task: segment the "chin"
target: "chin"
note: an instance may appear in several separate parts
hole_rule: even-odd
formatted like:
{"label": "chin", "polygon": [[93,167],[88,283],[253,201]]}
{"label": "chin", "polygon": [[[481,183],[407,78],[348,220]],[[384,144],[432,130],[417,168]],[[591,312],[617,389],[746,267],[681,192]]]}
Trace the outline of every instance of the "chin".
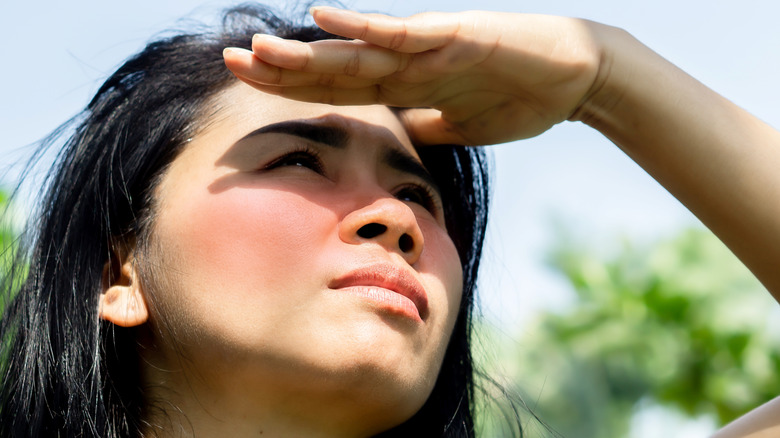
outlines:
{"label": "chin", "polygon": [[382,342],[371,342],[381,339],[381,335],[372,339],[366,339],[369,335],[363,332],[360,337],[365,342],[343,353],[337,363],[334,377],[341,381],[341,388],[350,388],[358,400],[375,400],[378,409],[399,412],[401,419],[393,425],[399,424],[409,418],[422,407],[432,391],[440,369],[442,359],[439,354],[429,355],[414,354],[407,345]]}
{"label": "chin", "polygon": [[290,358],[290,363],[280,367],[282,373],[299,368],[288,376],[309,390],[318,390],[351,399],[363,409],[368,409],[377,413],[398,413],[391,427],[408,419],[422,407],[433,389],[443,360],[444,349],[438,345],[429,345],[423,341],[425,337],[409,333],[408,322],[395,320],[395,324],[389,324],[380,316],[375,316],[359,324],[342,324],[337,328],[332,326],[324,333],[319,333],[313,347],[296,352],[301,356]]}

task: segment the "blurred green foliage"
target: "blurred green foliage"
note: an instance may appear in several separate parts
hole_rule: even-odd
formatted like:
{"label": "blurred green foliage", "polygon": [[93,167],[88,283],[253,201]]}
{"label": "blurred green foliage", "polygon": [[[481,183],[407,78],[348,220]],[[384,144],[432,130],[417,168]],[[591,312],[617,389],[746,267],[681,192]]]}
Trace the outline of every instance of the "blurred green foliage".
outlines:
{"label": "blurred green foliage", "polygon": [[[17,243],[18,233],[15,229],[11,217],[13,216],[10,203],[10,196],[8,192],[0,188],[0,278],[5,277],[9,270],[17,247]],[[5,291],[0,290],[0,314],[3,310],[6,297]]]}
{"label": "blurred green foliage", "polygon": [[722,425],[780,393],[780,341],[770,336],[767,327],[769,315],[778,306],[750,272],[708,231],[690,228],[671,238],[651,245],[638,245],[625,241],[609,254],[598,254],[591,246],[564,239],[551,252],[550,265],[570,283],[575,295],[572,303],[564,309],[544,312],[514,345],[499,345],[504,371],[508,371],[514,388],[523,395],[531,410],[564,436],[580,438],[624,437],[629,435],[632,415],[642,403],[649,402],[679,411],[690,417],[709,415]]}
{"label": "blurred green foliage", "polygon": [[0,275],[7,271],[8,261],[7,254],[15,238],[15,235],[11,227],[6,219],[9,206],[9,194],[0,188]]}

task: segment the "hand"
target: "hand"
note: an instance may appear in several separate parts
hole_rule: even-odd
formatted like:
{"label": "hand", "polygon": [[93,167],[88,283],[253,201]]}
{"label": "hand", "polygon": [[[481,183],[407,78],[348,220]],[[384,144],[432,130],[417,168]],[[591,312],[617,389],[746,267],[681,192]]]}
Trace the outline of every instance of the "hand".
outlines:
{"label": "hand", "polygon": [[226,49],[225,63],[239,79],[264,92],[304,101],[344,105],[353,104],[376,104],[412,108],[402,115],[412,139],[423,144],[453,143],[471,145],[494,144],[534,136],[567,119],[585,102],[595,84],[602,53],[592,30],[596,23],[566,18],[489,12],[427,13],[401,18],[328,8],[314,8],[312,12],[316,23],[325,30],[354,40],[329,40],[305,43],[256,34],[252,46],[253,52],[241,49]]}

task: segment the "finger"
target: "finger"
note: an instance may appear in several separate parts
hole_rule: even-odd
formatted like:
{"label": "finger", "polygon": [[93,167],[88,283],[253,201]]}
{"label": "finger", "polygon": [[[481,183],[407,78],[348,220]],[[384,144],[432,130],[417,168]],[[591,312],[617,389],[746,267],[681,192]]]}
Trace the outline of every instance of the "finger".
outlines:
{"label": "finger", "polygon": [[440,111],[433,109],[422,109],[415,108],[405,110],[401,112],[401,120],[409,136],[415,144],[426,145],[456,144],[461,145],[472,145],[476,144],[467,139],[458,128],[457,125],[450,123],[443,119]]}
{"label": "finger", "polygon": [[421,107],[421,96],[425,96],[426,90],[416,91],[405,94],[397,94],[389,92],[379,85],[350,89],[342,89],[323,86],[312,86],[292,87],[276,86],[257,83],[237,75],[237,77],[253,87],[264,92],[300,101],[336,105],[364,105],[379,104],[398,107]]}
{"label": "finger", "polygon": [[[241,48],[226,48],[223,53],[226,66],[241,80],[253,87],[271,94],[312,102],[349,104],[369,104],[378,103],[401,107],[415,107],[431,105],[434,99],[436,87],[426,83],[419,84],[388,80],[379,81],[339,75],[316,74],[286,70],[271,66],[256,58],[252,52]],[[349,90],[362,90],[353,93]]]}
{"label": "finger", "polygon": [[442,47],[454,39],[460,28],[460,18],[459,14],[432,13],[418,14],[410,17],[400,18],[377,14],[365,14],[347,10],[328,7],[313,7],[311,12],[316,24],[326,31],[331,33],[349,38],[361,40],[396,51],[406,53],[418,53]]}
{"label": "finger", "polygon": [[294,100],[312,103],[319,103],[333,105],[359,105],[384,104],[379,99],[376,87],[367,87],[355,89],[336,89],[328,87],[315,86],[307,87],[282,87],[257,83],[237,75],[238,77],[249,85],[263,92],[274,95]]}
{"label": "finger", "polygon": [[320,73],[310,73],[284,69],[266,63],[254,56],[252,52],[244,49],[226,48],[224,54],[225,64],[235,75],[246,82],[278,86],[320,86],[340,88],[362,88],[374,85],[377,81],[373,79],[358,78],[340,75]]}
{"label": "finger", "polygon": [[262,61],[286,69],[317,73],[336,74],[367,78],[380,78],[405,69],[411,57],[407,54],[396,53],[387,49],[360,41],[330,40],[323,40],[310,43],[288,40],[265,34],[258,34],[253,37],[252,45],[254,54]]}

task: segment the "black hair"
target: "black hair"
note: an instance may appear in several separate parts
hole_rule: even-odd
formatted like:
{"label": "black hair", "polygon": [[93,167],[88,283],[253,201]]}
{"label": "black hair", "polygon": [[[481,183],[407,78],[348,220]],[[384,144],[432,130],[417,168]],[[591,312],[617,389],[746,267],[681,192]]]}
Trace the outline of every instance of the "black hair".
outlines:
{"label": "black hair", "polygon": [[[129,437],[140,435],[144,407],[134,329],[121,328],[98,318],[97,311],[105,267],[123,242],[144,243],[154,219],[154,189],[164,171],[195,132],[208,100],[237,80],[223,64],[222,49],[229,46],[248,47],[253,33],[264,32],[287,38],[308,41],[334,37],[315,27],[283,20],[263,6],[241,5],[225,12],[220,30],[176,35],[153,42],[130,59],[105,81],[85,110],[70,122],[74,132],[65,142],[50,173],[37,213],[30,218],[23,246],[0,285],[8,300],[0,325],[0,437],[68,436]],[[487,160],[480,149],[454,146],[421,148],[420,156],[442,190],[448,230],[458,250],[464,273],[463,300],[439,376],[429,399],[412,418],[381,436],[422,436],[473,437],[474,375],[470,346],[475,285],[485,231],[489,196]],[[42,146],[53,143],[57,133]]]}

